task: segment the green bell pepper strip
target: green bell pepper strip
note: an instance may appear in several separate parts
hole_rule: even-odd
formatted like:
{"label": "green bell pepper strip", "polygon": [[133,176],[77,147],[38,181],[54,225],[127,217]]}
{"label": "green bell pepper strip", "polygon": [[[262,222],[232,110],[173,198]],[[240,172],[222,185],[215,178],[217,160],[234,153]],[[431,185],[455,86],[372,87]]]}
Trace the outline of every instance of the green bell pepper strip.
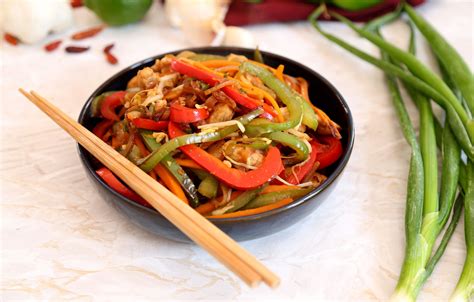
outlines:
{"label": "green bell pepper strip", "polygon": [[293,149],[296,153],[295,161],[300,162],[305,161],[309,156],[309,149],[307,145],[302,141],[295,136],[291,134],[284,132],[271,132],[273,133],[268,133],[263,136],[280,143],[283,145]]}
{"label": "green bell pepper strip", "polygon": [[264,64],[264,60],[262,55],[260,51],[258,45],[254,51],[254,55],[253,56],[255,61],[260,63]]}
{"label": "green bell pepper strip", "polygon": [[315,188],[313,187],[309,188],[301,189],[295,189],[273,192],[267,193],[259,195],[254,199],[245,205],[242,209],[251,209],[260,207],[272,204],[283,199],[290,198],[298,198],[303,196],[311,192]]}
{"label": "green bell pepper strip", "polygon": [[220,215],[222,214],[234,212],[244,207],[250,202],[263,190],[264,186],[259,187],[259,188],[247,191],[244,192],[234,199],[227,204],[217,209],[212,212],[212,215]]}
{"label": "green bell pepper strip", "polygon": [[207,176],[211,175],[211,174],[204,170],[193,168],[191,168],[191,170],[197,177],[200,181],[204,180]]}
{"label": "green bell pepper strip", "polygon": [[[191,179],[182,168],[174,159],[171,155],[168,154],[163,157],[163,166],[175,177],[189,197],[191,202],[191,206],[195,207],[199,205],[199,201],[196,188],[192,180]],[[161,147],[161,144],[157,143],[155,139],[151,136],[152,131],[140,131],[140,134],[147,148],[152,152],[153,152]]]}
{"label": "green bell pepper strip", "polygon": [[101,109],[102,103],[106,96],[110,95],[118,91],[107,91],[109,92],[105,92],[100,95],[95,97],[91,103],[91,116],[94,117],[100,117],[101,115]]}
{"label": "green bell pepper strip", "polygon": [[188,59],[199,62],[213,60],[226,60],[226,57],[218,55],[210,54],[197,54],[190,56]]}
{"label": "green bell pepper strip", "polygon": [[198,187],[198,192],[202,195],[210,199],[214,198],[217,194],[219,183],[217,179],[209,173],[207,171],[198,169],[191,169],[191,170],[201,181],[200,185]]}
{"label": "green bell pepper strip", "polygon": [[247,72],[256,76],[262,80],[264,84],[274,91],[279,98],[287,107],[289,111],[289,117],[288,121],[280,123],[274,123],[260,119],[249,124],[246,128],[249,136],[257,136],[266,133],[285,130],[297,127],[301,122],[312,129],[315,130],[318,124],[316,115],[308,103],[303,98],[284,83],[277,78],[269,71],[263,67],[247,62],[241,63],[240,70],[243,72]]}
{"label": "green bell pepper strip", "polygon": [[[138,163],[141,169],[147,172],[151,171],[157,164],[163,160],[165,156],[180,147],[186,145],[217,141],[222,139],[239,129],[237,125],[233,125],[214,132],[199,134],[201,133],[184,135],[174,138],[170,140],[158,148],[140,162]],[[240,117],[236,120],[245,125],[264,111],[260,108]]]}
{"label": "green bell pepper strip", "polygon": [[136,22],[142,19],[149,9],[153,1],[154,0],[84,0],[84,5],[95,13],[102,20],[109,25],[114,26],[118,26]]}
{"label": "green bell pepper strip", "polygon": [[199,185],[198,190],[199,193],[204,196],[210,199],[216,197],[219,185],[219,182],[215,177],[208,173],[208,176],[203,179]]}
{"label": "green bell pepper strip", "polygon": [[141,154],[140,149],[135,145],[133,145],[131,150],[127,156],[127,157],[131,162],[136,163],[142,157]]}
{"label": "green bell pepper strip", "polygon": [[268,148],[269,144],[261,140],[256,140],[249,144],[249,146],[257,150],[266,150]]}

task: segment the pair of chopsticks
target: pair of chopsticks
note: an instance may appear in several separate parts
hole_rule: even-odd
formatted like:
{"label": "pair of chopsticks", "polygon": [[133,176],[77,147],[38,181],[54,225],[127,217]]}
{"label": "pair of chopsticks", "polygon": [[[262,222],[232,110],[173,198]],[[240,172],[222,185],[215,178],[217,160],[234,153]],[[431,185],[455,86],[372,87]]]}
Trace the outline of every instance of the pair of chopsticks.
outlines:
{"label": "pair of chopsticks", "polygon": [[279,283],[279,278],[249,253],[241,247],[233,240],[194,210],[184,203],[176,196],[123,156],[84,127],[75,121],[40,95],[33,91],[29,93],[20,88],[19,91],[34,104],[67,132],[80,144],[109,169],[152,205],[158,211],[185,234],[202,247],[237,275],[251,287],[255,287],[262,281],[274,289]]}

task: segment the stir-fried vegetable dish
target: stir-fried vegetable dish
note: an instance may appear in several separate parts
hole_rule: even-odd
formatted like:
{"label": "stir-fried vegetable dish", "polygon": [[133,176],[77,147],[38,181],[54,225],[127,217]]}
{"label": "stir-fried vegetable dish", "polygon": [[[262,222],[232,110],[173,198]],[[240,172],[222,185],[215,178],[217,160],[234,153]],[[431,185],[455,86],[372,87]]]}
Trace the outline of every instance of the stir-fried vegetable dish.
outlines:
{"label": "stir-fried vegetable dish", "polygon": [[[326,180],[325,168],[336,162],[342,154],[340,127],[309,101],[308,84],[305,79],[284,74],[284,65],[272,67],[239,55],[222,56],[184,52],[176,56],[168,55],[156,61],[153,66],[143,68],[129,81],[125,91],[108,91],[94,99],[91,108],[93,116],[100,119],[93,129],[94,133],[200,213],[212,217],[232,217],[259,213],[280,207],[307,194]],[[105,182],[119,193],[143,205],[149,204],[117,179],[107,168],[103,167],[96,172]]]}

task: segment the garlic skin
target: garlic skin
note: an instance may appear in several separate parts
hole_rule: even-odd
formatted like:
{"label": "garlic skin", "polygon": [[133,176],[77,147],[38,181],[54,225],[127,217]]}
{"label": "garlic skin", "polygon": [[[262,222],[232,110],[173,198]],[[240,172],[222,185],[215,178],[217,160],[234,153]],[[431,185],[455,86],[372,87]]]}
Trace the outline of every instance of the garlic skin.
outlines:
{"label": "garlic skin", "polygon": [[253,35],[250,31],[240,27],[230,26],[226,26],[221,45],[226,46],[234,46],[252,48],[256,48],[257,44]]}
{"label": "garlic skin", "polygon": [[59,32],[63,31],[72,25],[73,21],[73,16],[72,9],[68,0],[0,0],[0,26],[1,30],[14,36],[24,43],[33,44],[38,42],[45,38],[51,32]]}

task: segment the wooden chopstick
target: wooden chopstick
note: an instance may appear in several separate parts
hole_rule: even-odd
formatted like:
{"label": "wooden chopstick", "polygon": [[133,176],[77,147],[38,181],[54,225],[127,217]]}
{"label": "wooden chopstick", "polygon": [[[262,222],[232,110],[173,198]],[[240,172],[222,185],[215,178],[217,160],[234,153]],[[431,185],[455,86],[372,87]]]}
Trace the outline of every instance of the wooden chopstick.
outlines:
{"label": "wooden chopstick", "polygon": [[35,92],[28,93],[20,88],[21,93],[50,117],[86,149],[147,201],[164,216],[188,236],[220,261],[252,287],[257,285],[262,280],[270,286],[275,288],[279,283],[279,278],[255,258],[210,222],[181,201],[177,197],[124,157],[85,128]]}

